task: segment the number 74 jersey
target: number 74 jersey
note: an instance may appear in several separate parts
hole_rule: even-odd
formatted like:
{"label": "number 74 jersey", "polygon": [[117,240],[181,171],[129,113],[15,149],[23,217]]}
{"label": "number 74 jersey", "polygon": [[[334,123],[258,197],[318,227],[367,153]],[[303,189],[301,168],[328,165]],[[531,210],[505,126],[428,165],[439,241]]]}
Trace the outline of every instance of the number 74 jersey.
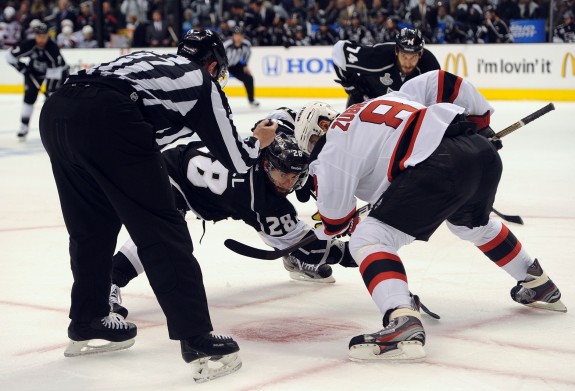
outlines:
{"label": "number 74 jersey", "polygon": [[177,209],[192,212],[202,220],[217,221],[229,218],[241,220],[256,229],[266,244],[279,248],[285,248],[301,239],[310,228],[298,219],[295,208],[288,199],[275,193],[259,161],[245,173],[231,173],[211,155],[212,154],[198,142],[179,146],[163,152],[176,198]]}
{"label": "number 74 jersey", "polygon": [[407,168],[423,162],[438,146],[446,130],[456,115],[463,113],[465,108],[449,103],[439,103],[428,106],[407,99],[399,93],[391,93],[349,107],[333,121],[326,135],[326,142],[317,159],[310,164],[310,173],[315,179],[318,198],[317,203],[320,213],[327,218],[337,220],[349,214],[356,206],[356,197],[371,204],[375,203],[397,175]]}

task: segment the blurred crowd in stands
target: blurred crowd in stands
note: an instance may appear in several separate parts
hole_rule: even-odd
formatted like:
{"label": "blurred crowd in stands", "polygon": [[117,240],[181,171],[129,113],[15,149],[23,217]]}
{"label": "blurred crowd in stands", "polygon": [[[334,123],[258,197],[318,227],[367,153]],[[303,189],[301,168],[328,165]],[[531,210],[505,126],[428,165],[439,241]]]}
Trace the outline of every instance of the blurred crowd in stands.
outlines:
{"label": "blurred crowd in stands", "polygon": [[[224,39],[229,37],[234,27],[241,26],[253,46],[286,46],[332,45],[341,38],[367,44],[394,41],[399,29],[406,26],[420,28],[427,43],[489,43],[514,42],[509,26],[511,20],[545,19],[546,37],[555,42],[575,42],[575,0],[245,0],[241,1],[215,0],[101,0],[101,18],[96,18],[95,1],[69,0],[0,0],[1,17],[0,26],[0,37],[3,48],[11,48],[30,35],[36,22],[48,23],[52,37],[61,48],[88,47],[168,47],[176,45],[180,36],[188,30],[209,28],[218,31]],[[101,41],[96,40],[95,32],[102,28]]]}

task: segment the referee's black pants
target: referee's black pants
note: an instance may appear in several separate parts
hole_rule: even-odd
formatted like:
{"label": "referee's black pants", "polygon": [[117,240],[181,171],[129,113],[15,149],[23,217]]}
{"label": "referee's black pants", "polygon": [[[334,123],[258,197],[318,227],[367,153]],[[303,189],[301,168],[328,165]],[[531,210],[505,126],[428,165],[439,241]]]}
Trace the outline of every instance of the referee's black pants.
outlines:
{"label": "referee's black pants", "polygon": [[40,118],[40,132],[43,144],[49,155],[65,222],[69,235],[69,249],[74,280],[71,295],[70,318],[76,322],[88,322],[95,318],[104,317],[109,313],[108,301],[111,283],[112,259],[122,223],[138,247],[138,251],[151,286],[166,316],[170,339],[180,340],[212,330],[201,270],[193,254],[193,246],[185,220],[176,210],[166,168],[155,140],[154,128],[146,122],[138,106],[127,95],[107,86],[87,85],[65,85],[47,100],[43,107]]}
{"label": "referee's black pants", "polygon": [[241,81],[244,85],[248,98],[248,102],[254,102],[254,79],[252,75],[244,71],[244,65],[240,64],[228,67],[229,73],[234,77]]}

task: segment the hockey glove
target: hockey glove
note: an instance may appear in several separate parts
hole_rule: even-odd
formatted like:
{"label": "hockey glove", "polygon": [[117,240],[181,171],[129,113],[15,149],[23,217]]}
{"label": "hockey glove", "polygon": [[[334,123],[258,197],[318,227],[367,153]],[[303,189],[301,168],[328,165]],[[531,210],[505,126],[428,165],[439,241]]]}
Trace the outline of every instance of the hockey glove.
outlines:
{"label": "hockey glove", "polygon": [[503,147],[501,139],[495,137],[495,133],[493,129],[489,126],[479,130],[477,133],[482,136],[486,138],[494,145],[497,150],[499,150]]}
{"label": "hockey glove", "polygon": [[[340,238],[346,236],[351,236],[360,220],[359,214],[358,215],[357,209],[355,213],[348,221],[348,227],[340,233],[334,236],[336,238]],[[314,228],[318,228],[323,225],[319,211],[318,211],[312,215],[312,219],[314,222]]]}
{"label": "hockey glove", "polygon": [[359,267],[358,266],[354,259],[353,259],[349,250],[349,242],[345,242],[337,239],[334,239],[332,242],[326,263],[331,264],[340,264],[342,267],[351,268]]}

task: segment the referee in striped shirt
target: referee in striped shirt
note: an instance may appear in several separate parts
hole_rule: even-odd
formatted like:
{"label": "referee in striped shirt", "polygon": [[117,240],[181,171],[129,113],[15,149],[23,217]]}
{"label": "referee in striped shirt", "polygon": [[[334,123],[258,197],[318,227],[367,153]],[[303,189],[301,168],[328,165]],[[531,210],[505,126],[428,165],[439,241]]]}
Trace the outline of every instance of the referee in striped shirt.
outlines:
{"label": "referee in striped shirt", "polygon": [[200,32],[191,31],[181,40],[176,54],[158,54],[147,51],[135,52],[70,76],[62,87],[45,102],[40,117],[40,132],[43,144],[50,158],[66,227],[69,233],[71,266],[74,280],[71,294],[70,323],[67,333],[71,341],[64,355],[71,356],[91,353],[89,342],[93,339],[102,339],[114,342],[108,348],[102,347],[98,351],[128,348],[136,335],[136,326],[110,311],[109,301],[112,260],[120,227],[124,225],[137,246],[150,284],[167,319],[169,338],[181,341],[182,357],[188,362],[207,357],[234,354],[240,349],[232,338],[212,335],[212,326],[200,267],[193,254],[192,241],[184,218],[176,209],[165,164],[160,149],[179,139],[196,133],[220,162],[232,172],[244,172],[255,163],[261,150],[273,141],[277,125],[262,121],[255,128],[252,137],[241,139],[232,120],[232,114],[226,97],[217,81],[227,73],[227,62],[223,45],[218,35],[208,30]]}
{"label": "referee in striped shirt", "polygon": [[248,67],[248,63],[251,55],[251,44],[249,40],[245,38],[243,28],[240,26],[235,26],[232,30],[232,37],[224,42],[224,46],[229,64],[229,73],[243,83],[246,90],[250,106],[255,107],[259,107],[259,102],[254,99],[254,79]]}

